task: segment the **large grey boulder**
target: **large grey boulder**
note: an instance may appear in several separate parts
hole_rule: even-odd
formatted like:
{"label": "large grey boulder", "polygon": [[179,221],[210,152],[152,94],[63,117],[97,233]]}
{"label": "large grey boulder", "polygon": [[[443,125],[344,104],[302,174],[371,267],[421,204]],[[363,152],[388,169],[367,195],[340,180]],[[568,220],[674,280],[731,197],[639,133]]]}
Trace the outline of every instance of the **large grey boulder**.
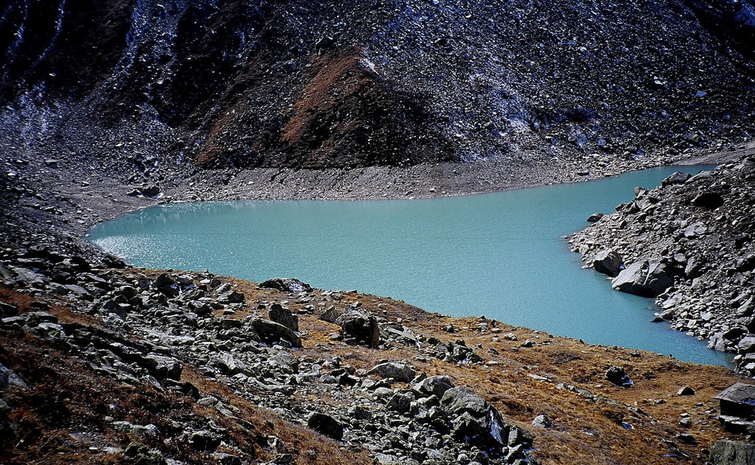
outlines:
{"label": "large grey boulder", "polygon": [[596,254],[593,260],[593,268],[599,272],[615,278],[620,273],[623,263],[622,257],[616,251],[610,250],[603,250]]}
{"label": "large grey boulder", "polygon": [[298,331],[299,327],[298,316],[293,314],[290,310],[277,303],[273,303],[270,307],[268,314],[270,320],[283,325],[294,331]]}
{"label": "large grey boulder", "polygon": [[336,324],[337,320],[344,314],[344,310],[332,306],[325,311],[319,318],[320,320],[325,321],[329,323]]}
{"label": "large grey boulder", "polygon": [[711,451],[711,461],[713,465],[750,465],[755,464],[755,444],[738,441],[723,440],[715,443]]}
{"label": "large grey boulder", "polygon": [[251,322],[252,327],[262,340],[264,342],[270,344],[286,340],[294,347],[298,348],[302,347],[302,342],[300,337],[293,331],[289,328],[273,321],[255,318],[250,321]]}
{"label": "large grey boulder", "polygon": [[675,172],[666,178],[662,182],[663,187],[670,185],[679,184],[683,184],[691,178],[691,174],[684,172]]}
{"label": "large grey boulder", "polygon": [[622,271],[619,274],[612,282],[612,289],[646,297],[655,297],[662,293],[671,286],[673,285],[673,277],[668,271],[667,266],[663,263],[656,260],[643,260],[632,264]]}
{"label": "large grey boulder", "polygon": [[312,291],[312,287],[308,284],[294,278],[284,278],[276,277],[259,284],[259,287],[275,289],[285,292],[299,293]]}
{"label": "large grey boulder", "polygon": [[399,362],[389,362],[378,364],[367,372],[368,375],[377,375],[383,378],[391,378],[399,382],[409,382],[415,377],[416,371],[408,362],[401,361]]}
{"label": "large grey boulder", "polygon": [[375,317],[353,310],[349,310],[337,318],[336,323],[341,327],[343,336],[345,341],[365,345],[371,348],[378,348],[380,344],[380,332],[378,323]]}
{"label": "large grey boulder", "polygon": [[446,391],[454,387],[454,384],[450,377],[444,375],[440,376],[431,376],[417,383],[413,387],[414,390],[422,395],[427,396],[435,395],[438,399],[442,398]]}
{"label": "large grey boulder", "polygon": [[451,433],[455,438],[485,449],[509,445],[509,434],[512,427],[505,422],[499,412],[488,402],[471,390],[465,387],[456,387],[447,390],[441,400],[441,408],[451,419]]}
{"label": "large grey boulder", "polygon": [[160,380],[168,379],[179,380],[182,372],[182,366],[180,362],[174,358],[154,353],[150,353],[144,357],[145,365],[153,376]]}
{"label": "large grey boulder", "polygon": [[408,413],[411,409],[411,405],[415,400],[415,394],[411,391],[401,391],[403,392],[398,392],[392,396],[386,405],[386,409],[399,412],[400,413]]}

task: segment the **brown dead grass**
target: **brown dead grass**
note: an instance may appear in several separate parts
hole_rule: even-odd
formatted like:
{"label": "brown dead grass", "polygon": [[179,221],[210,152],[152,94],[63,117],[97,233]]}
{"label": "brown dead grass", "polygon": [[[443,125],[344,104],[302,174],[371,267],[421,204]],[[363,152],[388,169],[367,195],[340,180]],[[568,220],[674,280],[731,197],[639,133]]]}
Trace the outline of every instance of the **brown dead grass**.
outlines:
{"label": "brown dead grass", "polygon": [[[681,362],[672,358],[642,351],[587,344],[572,339],[552,336],[545,333],[485,320],[501,332],[480,333],[475,326],[484,320],[477,318],[453,318],[429,313],[405,303],[369,295],[346,294],[341,301],[333,303],[339,307],[359,301],[366,310],[394,321],[401,319],[405,325],[426,336],[433,336],[444,342],[463,341],[484,359],[485,365],[462,366],[419,355],[416,349],[402,346],[383,351],[347,345],[330,337],[339,327],[317,320],[318,314],[300,316],[300,329],[305,332],[303,356],[329,358],[337,355],[356,369],[368,369],[383,359],[411,361],[417,369],[432,375],[441,374],[452,376],[457,384],[471,387],[496,406],[509,422],[533,432],[537,456],[548,464],[667,464],[676,462],[705,463],[712,445],[722,438],[738,438],[724,431],[716,419],[719,404],[712,397],[741,378],[727,368]],[[295,311],[303,307],[293,296],[256,288],[253,284],[236,281],[254,305],[259,300],[270,302],[287,300],[289,308]],[[624,366],[635,385],[630,388],[616,387],[604,379],[606,369],[613,365]],[[529,423],[538,414],[548,414],[555,426],[549,430],[533,428]],[[562,383],[576,386],[595,395],[592,400],[556,386]],[[687,445],[677,439],[676,434],[690,433],[699,443]],[[684,386],[691,386],[697,393],[693,396],[678,396],[677,391]],[[687,429],[679,424],[683,414],[689,414],[693,424]],[[520,343],[528,338],[537,341],[535,347],[523,348]],[[501,335],[510,332],[517,334],[518,341],[504,340]],[[451,324],[459,331],[449,334],[442,329]]]}
{"label": "brown dead grass", "polygon": [[[311,359],[340,357],[354,369],[368,369],[382,360],[408,360],[427,375],[448,374],[458,385],[469,386],[496,406],[508,422],[528,429],[534,434],[535,455],[547,464],[667,464],[676,462],[705,463],[713,443],[721,438],[739,438],[723,431],[715,417],[719,407],[713,396],[741,378],[723,367],[697,365],[646,352],[594,345],[485,319],[499,333],[477,331],[478,318],[454,318],[429,313],[399,301],[354,293],[343,294],[341,300],[319,305],[321,301],[299,302],[297,296],[257,287],[254,283],[233,279],[234,286],[246,295],[247,308],[227,318],[243,318],[249,314],[267,315],[258,305],[285,301],[295,313],[314,303],[317,312],[299,315],[304,347],[298,356]],[[106,437],[124,447],[132,438],[111,431],[103,420],[108,404],[119,403],[124,419],[141,424],[153,423],[170,432],[169,422],[176,414],[210,418],[228,430],[236,443],[259,460],[271,460],[275,454],[267,445],[267,436],[276,435],[285,445],[285,452],[294,454],[297,463],[370,463],[367,453],[356,454],[300,425],[289,424],[267,409],[259,408],[216,381],[202,377],[194,367],[186,366],[182,379],[240,410],[242,422],[234,421],[179,394],[159,392],[148,386],[141,389],[121,385],[99,375],[63,348],[7,331],[0,331],[0,362],[17,371],[34,388],[28,393],[15,392],[10,398],[13,419],[23,430],[24,444],[2,444],[7,463],[69,463],[63,456],[80,463],[118,463],[119,457],[83,450],[82,445],[65,434],[73,428],[101,430]],[[420,354],[416,348],[397,346],[385,351],[347,345],[330,337],[339,327],[319,320],[318,315],[331,304],[340,307],[358,302],[369,312],[404,324],[419,333],[447,342],[462,340],[484,359],[484,365],[467,366],[448,363]],[[50,311],[58,316],[63,324],[97,325],[99,321],[66,307],[53,305]],[[612,365],[624,366],[635,384],[630,388],[616,387],[604,379],[605,370]],[[32,299],[0,285],[0,298],[28,312]],[[170,453],[189,463],[200,463],[208,457],[189,449],[171,445]],[[555,425],[549,430],[531,428],[530,422],[537,414],[548,414]],[[557,386],[561,383],[577,386],[595,395],[591,399]],[[683,432],[693,435],[699,443],[686,445],[675,437]],[[691,386],[697,394],[683,397],[676,394],[681,386]],[[678,424],[683,414],[688,414],[693,424],[687,429]],[[538,342],[533,348],[520,347],[526,338]],[[511,331],[519,340],[508,341],[500,336]],[[442,330],[451,324],[458,330],[452,334]],[[336,408],[334,398],[322,398]],[[164,450],[164,443],[147,444]]]}

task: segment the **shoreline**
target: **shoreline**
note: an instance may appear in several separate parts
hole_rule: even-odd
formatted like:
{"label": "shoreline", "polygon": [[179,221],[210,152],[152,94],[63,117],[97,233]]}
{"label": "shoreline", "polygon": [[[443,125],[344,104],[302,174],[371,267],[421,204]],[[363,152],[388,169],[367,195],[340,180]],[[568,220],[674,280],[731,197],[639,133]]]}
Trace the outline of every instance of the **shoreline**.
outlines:
{"label": "shoreline", "polygon": [[[571,333],[550,329],[532,322],[528,324],[519,319],[519,321],[506,319],[506,317],[493,315],[495,317],[510,324],[522,325],[530,328],[553,333],[560,336],[583,339],[589,342],[597,344],[619,345],[626,348],[648,350],[656,352],[660,354],[666,353],[674,353],[680,360],[691,361],[698,363],[702,363],[713,364],[723,366],[730,368],[734,367],[733,361],[729,358],[725,359],[718,359],[713,355],[695,355],[699,352],[704,354],[708,352],[702,344],[699,348],[693,345],[687,346],[695,349],[687,349],[688,353],[679,357],[676,350],[683,350],[663,347],[652,348],[654,347],[646,345],[632,345],[631,341],[617,342],[621,341],[620,336],[612,339],[603,339],[601,342],[601,338],[595,339],[595,337],[591,338],[589,335],[578,332],[571,331]],[[422,303],[405,296],[412,294],[397,295],[386,290],[395,288],[394,292],[401,288],[397,283],[392,286],[383,286],[383,291],[377,291],[373,289],[363,288],[363,284],[354,283],[346,285],[356,287],[362,292],[366,292],[378,295],[385,295],[394,298],[405,299],[410,303],[418,306],[432,313],[438,310],[442,314],[458,317],[473,316],[472,314],[461,311],[462,306],[457,306],[445,307],[445,310],[440,310],[444,307],[438,307],[437,303],[433,306],[428,302]],[[225,276],[234,277],[241,279],[246,279],[254,281],[262,280],[271,278],[273,276],[268,272],[258,273],[252,276],[247,274],[244,278],[243,273],[239,274],[241,270],[236,270],[236,273],[227,269],[229,268],[222,268],[222,264],[216,263],[208,268],[200,264],[196,263],[186,268],[179,267],[178,269],[199,271],[207,269]],[[316,287],[338,290],[347,289],[343,285],[344,280],[335,280],[328,284],[322,283],[322,277],[317,278],[310,274],[308,278]],[[626,189],[621,189],[627,198],[631,195],[631,188]],[[305,279],[301,276],[296,274],[285,274],[281,275],[296,278],[300,278]],[[209,202],[217,202],[221,203],[237,201],[231,200],[215,200]],[[161,265],[153,262],[152,267],[160,268],[169,265]],[[460,286],[458,292],[464,295],[465,286]],[[648,329],[647,332],[651,334],[662,328],[656,328],[652,330]],[[596,290],[590,295],[602,295],[600,290]],[[506,308],[506,304],[496,305],[496,308]],[[636,321],[644,321],[639,313]],[[569,235],[579,232],[579,228],[569,233]],[[643,308],[645,305],[638,304],[638,308]],[[143,262],[137,266],[144,266],[146,262]],[[314,263],[318,263],[320,260],[313,259]],[[657,178],[658,185],[660,185],[660,178]],[[625,200],[616,200],[617,203],[625,201]],[[572,271],[579,272],[578,267]],[[679,340],[678,344],[681,344],[685,341]],[[559,240],[557,236],[554,236],[554,240]],[[663,331],[669,331],[664,326]],[[577,216],[577,218],[583,220],[581,216]],[[273,260],[267,259],[266,261],[274,262]],[[665,337],[665,333],[658,336]],[[598,208],[604,208],[607,206],[604,205]],[[250,202],[254,202],[254,200],[246,200]],[[320,199],[319,202],[327,202]],[[678,342],[674,339],[674,345]],[[621,190],[615,189],[616,193]],[[562,263],[559,268],[564,267]],[[243,199],[237,202],[244,202]],[[570,267],[565,267],[568,271]],[[489,316],[487,312],[482,312]],[[245,255],[242,251],[241,256]],[[402,201],[407,199],[398,199]],[[681,333],[678,335],[684,337]],[[229,236],[229,244],[231,240]],[[180,242],[180,239],[175,240]],[[514,313],[514,318],[517,316]],[[327,277],[324,279],[327,281]],[[339,288],[339,282],[341,283]],[[166,203],[165,205],[170,205]]]}
{"label": "shoreline", "polygon": [[[453,385],[473,388],[473,393],[497,409],[510,426],[528,431],[536,447],[531,463],[603,463],[607,455],[619,463],[629,460],[661,465],[665,453],[682,454],[700,465],[718,440],[742,437],[725,431],[716,418],[717,401],[713,397],[742,378],[727,367],[685,362],[652,352],[592,344],[481,317],[452,317],[429,312],[387,297],[316,289],[302,293],[269,289],[250,282],[203,273],[144,270],[113,261],[76,231],[88,231],[87,225],[158,204],[159,200],[127,196],[130,188],[112,179],[73,180],[36,197],[24,182],[20,200],[0,228],[16,234],[1,254],[0,275],[10,272],[0,286],[0,293],[19,306],[24,325],[9,326],[0,333],[3,345],[12,349],[2,362],[47,397],[58,399],[59,385],[38,383],[28,359],[40,359],[44,370],[63,379],[80,379],[84,389],[71,390],[80,418],[101,418],[100,404],[115,402],[147,409],[139,393],[167,396],[232,429],[240,425],[247,436],[250,423],[235,418],[272,419],[255,423],[251,430],[260,433],[260,447],[233,449],[270,462],[278,451],[263,447],[272,438],[294,455],[331,444],[339,451],[405,458],[409,452],[437,453],[440,446],[449,464],[463,453],[480,451],[466,441],[443,436],[436,442],[401,443],[401,447],[384,445],[399,425],[424,428],[412,411],[396,411],[394,403],[412,393],[413,377],[450,377]],[[158,426],[159,439],[173,438],[165,421],[176,412],[162,402],[149,417],[131,417],[127,411],[110,413],[99,427],[116,439],[101,444],[126,447],[147,424]],[[265,345],[250,339],[255,324],[265,328],[278,305],[299,317],[302,349]],[[343,328],[322,318],[329,309],[366,313],[388,335],[377,348],[350,344]],[[349,427],[345,448],[318,435],[305,447],[299,438],[315,434],[306,419],[323,412]],[[374,369],[384,364],[408,365],[414,372],[398,383],[393,378],[375,379]],[[503,460],[487,456],[490,464],[506,463],[523,450],[510,435]],[[202,425],[180,416],[174,418],[193,438],[208,434]],[[631,389],[606,380],[613,369],[623,370],[633,382]],[[101,346],[91,348],[86,337],[73,337],[83,330],[96,334]],[[172,282],[195,289],[176,296],[167,285]],[[156,449],[173,458],[166,441],[158,441]],[[182,188],[178,183],[161,191],[168,196]],[[546,417],[553,426],[541,427],[534,419]],[[132,362],[124,348],[144,355]],[[52,182],[48,179],[34,186],[41,192]],[[134,431],[127,437],[117,429],[128,426]],[[40,426],[41,431],[57,431],[51,426]],[[70,349],[58,351],[69,338]],[[74,281],[65,284],[66,269]],[[41,265],[40,273],[25,269]],[[82,262],[87,272],[75,272]],[[351,457],[341,463],[361,463]]]}

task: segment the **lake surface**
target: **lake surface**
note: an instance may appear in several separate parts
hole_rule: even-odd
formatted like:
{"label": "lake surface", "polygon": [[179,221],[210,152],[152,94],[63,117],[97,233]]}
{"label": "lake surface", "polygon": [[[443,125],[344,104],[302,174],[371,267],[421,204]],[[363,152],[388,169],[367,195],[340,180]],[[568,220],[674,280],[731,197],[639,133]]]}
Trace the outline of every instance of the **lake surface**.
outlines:
{"label": "lake surface", "polygon": [[705,344],[668,328],[667,323],[650,323],[654,310],[652,300],[613,291],[604,275],[581,268],[580,255],[570,252],[563,237],[587,226],[586,217],[595,212],[611,213],[618,204],[632,199],[634,186],[654,187],[675,170],[698,172],[702,167],[678,167],[649,170],[597,181],[459,197],[424,200],[362,201],[245,201],[163,205],[136,212],[92,228],[89,239],[102,248],[137,266],[213,272],[259,282],[274,277],[295,277],[323,289],[348,289],[400,299],[430,311],[456,316],[484,316],[508,323],[581,339],[587,342],[642,349],[701,363],[728,364],[731,357],[706,349]]}

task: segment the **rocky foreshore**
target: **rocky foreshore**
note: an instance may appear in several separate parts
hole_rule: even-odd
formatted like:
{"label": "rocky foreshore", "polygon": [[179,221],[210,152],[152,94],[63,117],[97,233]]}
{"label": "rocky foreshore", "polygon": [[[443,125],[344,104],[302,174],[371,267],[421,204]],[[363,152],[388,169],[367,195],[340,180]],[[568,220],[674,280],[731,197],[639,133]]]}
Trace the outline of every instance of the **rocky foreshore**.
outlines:
{"label": "rocky foreshore", "polygon": [[[1,268],[4,296],[28,296],[21,305],[2,303],[1,330],[5,339],[29,338],[81,361],[98,378],[123,386],[175,394],[243,425],[239,409],[185,379],[187,371],[228,389],[233,395],[270,410],[293,424],[301,424],[356,451],[367,449],[381,463],[453,463],[464,454],[470,463],[528,463],[533,438],[526,430],[507,424],[495,408],[467,387],[457,386],[449,376],[429,376],[405,360],[379,363],[359,370],[318,344],[311,348],[322,356],[299,354],[306,332],[299,332],[298,317],[326,309],[341,330],[334,340],[349,339],[386,352],[394,345],[418,347],[428,339],[399,324],[361,312],[359,303],[348,304],[342,293],[317,291],[295,280],[275,280],[261,285],[259,289],[278,289],[278,293],[263,291],[272,298],[287,293],[307,306],[294,313],[279,303],[261,298],[249,303],[236,284],[206,273],[155,273],[133,269],[93,269],[80,257],[67,257],[36,248],[4,261]],[[166,463],[166,459],[187,460],[183,447],[211,456],[217,463],[246,463],[263,453],[242,445],[225,429],[211,422],[191,421],[161,432],[165,425],[138,424],[133,413],[102,405],[112,411],[99,420],[102,431],[84,430],[90,437],[80,443],[97,443],[90,454],[129,455],[129,451],[149,457],[140,463]],[[450,363],[473,363],[481,361],[469,347],[433,341],[416,355],[446,360]],[[4,449],[39,431],[13,419],[14,397],[5,406]],[[21,376],[3,366],[5,376],[26,392],[34,388],[22,380],[38,376],[29,371],[32,367],[20,368]],[[48,425],[67,421],[73,414],[63,406],[44,420]],[[137,442],[153,445],[157,437],[170,437],[171,446],[146,453]],[[275,454],[271,463],[290,463],[305,451]],[[284,451],[287,447],[274,435],[262,438],[270,449]],[[120,435],[120,440],[107,439],[108,434]],[[124,449],[125,436],[134,440]],[[235,454],[217,452],[231,449]],[[63,306],[74,314],[60,311]]]}
{"label": "rocky foreshore", "polygon": [[666,179],[660,187],[651,190],[635,188],[635,200],[618,206],[613,214],[590,218],[596,223],[570,238],[571,249],[580,253],[586,265],[611,276],[614,289],[656,298],[659,309],[655,321],[669,321],[672,328],[708,341],[711,349],[735,353],[739,371],[750,376],[755,375],[755,272],[755,156],[748,155],[735,162],[727,163],[710,172],[705,171],[693,176],[678,172]]}
{"label": "rocky foreshore", "polygon": [[[478,317],[459,320],[426,313],[403,303],[349,291],[322,291],[296,280],[276,278],[257,285],[204,273],[135,269],[108,258],[105,263],[43,247],[3,251],[0,263],[0,447],[8,464],[76,457],[77,463],[137,463],[141,464],[240,463],[520,464],[562,462],[603,463],[614,454],[628,460],[657,449],[658,460],[668,453],[703,464],[714,441],[723,437],[712,396],[736,379],[723,368],[696,366],[655,355],[585,344]],[[588,458],[581,454],[606,447],[611,442],[615,450]]]}

